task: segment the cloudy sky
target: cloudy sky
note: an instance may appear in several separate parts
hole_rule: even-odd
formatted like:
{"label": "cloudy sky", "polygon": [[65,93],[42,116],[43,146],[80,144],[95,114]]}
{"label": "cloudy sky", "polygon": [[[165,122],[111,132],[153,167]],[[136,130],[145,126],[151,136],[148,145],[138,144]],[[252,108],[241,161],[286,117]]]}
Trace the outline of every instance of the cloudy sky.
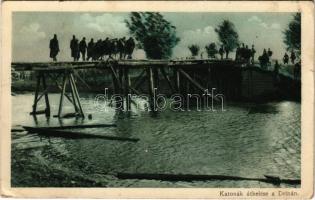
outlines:
{"label": "cloudy sky", "polygon": [[[66,61],[71,60],[69,44],[73,34],[80,39],[85,36],[88,41],[92,38],[97,39],[109,37],[118,37],[129,36],[128,29],[123,20],[128,19],[129,13],[95,13],[61,12],[17,12],[13,14],[13,39],[12,43],[13,47],[13,61],[49,61],[49,41],[55,32],[57,34],[61,51],[58,56],[58,60]],[[191,44],[199,44],[202,48],[207,44],[211,42],[219,42],[214,29],[222,20],[227,19],[234,23],[241,41],[250,46],[254,44],[258,54],[262,54],[263,48],[270,48],[274,53],[274,58],[278,59],[282,57],[285,51],[285,47],[283,43],[283,32],[292,18],[293,13],[162,13],[166,19],[176,26],[177,30],[177,34],[181,40],[174,50],[173,58],[190,56],[187,46]],[[144,58],[145,54],[142,50],[137,50],[134,54],[134,58]]]}

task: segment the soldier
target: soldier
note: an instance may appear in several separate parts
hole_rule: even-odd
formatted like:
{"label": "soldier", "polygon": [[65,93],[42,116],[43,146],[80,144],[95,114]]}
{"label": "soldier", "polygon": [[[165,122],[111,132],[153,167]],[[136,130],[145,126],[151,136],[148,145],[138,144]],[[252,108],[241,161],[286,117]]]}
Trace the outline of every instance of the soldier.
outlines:
{"label": "soldier", "polygon": [[271,57],[273,53],[270,49],[271,48],[268,48],[268,52],[267,52],[269,57],[271,58]]}
{"label": "soldier", "polygon": [[100,38],[96,43],[94,47],[94,57],[95,55],[94,59],[97,60],[101,59],[102,54],[101,56],[102,48],[102,41]]}
{"label": "soldier", "polygon": [[224,48],[222,44],[219,50],[219,53],[221,57],[221,60],[223,60]]}
{"label": "soldier", "polygon": [[246,52],[245,48],[245,44],[243,43],[242,42],[242,47],[240,49],[240,58],[243,62],[245,59],[245,50]]}
{"label": "soldier", "polygon": [[134,50],[135,46],[135,43],[133,38],[131,37],[126,41],[125,48],[125,52],[127,56],[127,59],[131,59],[132,58],[132,54]]}
{"label": "soldier", "polygon": [[252,45],[251,52],[251,63],[254,64],[254,59],[256,51],[254,47],[254,45]]}
{"label": "soldier", "polygon": [[289,62],[289,57],[287,53],[286,52],[283,58],[283,62],[284,64],[288,64]]}
{"label": "soldier", "polygon": [[80,41],[79,46],[79,50],[82,55],[82,60],[85,61],[85,57],[87,46],[85,39],[85,37],[82,37],[84,38]]}
{"label": "soldier", "polygon": [[275,61],[274,70],[274,74],[277,75],[278,75],[280,66],[277,60]]}
{"label": "soldier", "polygon": [[73,37],[70,43],[71,55],[72,58],[73,56],[73,60],[76,61],[77,61],[79,56],[78,57],[79,53],[79,46],[78,41],[75,37],[75,35],[73,35]]}
{"label": "soldier", "polygon": [[244,58],[247,64],[248,63],[249,65],[251,56],[251,51],[248,47],[248,46],[247,44],[244,50]]}
{"label": "soldier", "polygon": [[91,57],[93,61],[93,56],[94,42],[93,37],[88,44],[87,49],[87,62]]}
{"label": "soldier", "polygon": [[59,48],[59,44],[57,39],[57,35],[55,33],[53,39],[50,40],[49,49],[50,47],[50,58],[54,59],[53,60],[53,61],[57,61],[57,58],[56,57],[60,50]]}
{"label": "soldier", "polygon": [[240,48],[238,44],[236,51],[235,58],[236,62],[237,61],[239,60],[240,54]]}
{"label": "soldier", "polygon": [[117,41],[117,49],[119,53],[119,58],[121,59],[125,57],[125,37],[121,38]]}
{"label": "soldier", "polygon": [[291,63],[294,64],[296,57],[296,56],[293,50],[292,49],[291,54],[290,59],[291,57]]}
{"label": "soldier", "polygon": [[260,56],[259,59],[261,67],[265,69],[267,64],[269,61],[269,59],[266,49],[263,50],[263,55]]}

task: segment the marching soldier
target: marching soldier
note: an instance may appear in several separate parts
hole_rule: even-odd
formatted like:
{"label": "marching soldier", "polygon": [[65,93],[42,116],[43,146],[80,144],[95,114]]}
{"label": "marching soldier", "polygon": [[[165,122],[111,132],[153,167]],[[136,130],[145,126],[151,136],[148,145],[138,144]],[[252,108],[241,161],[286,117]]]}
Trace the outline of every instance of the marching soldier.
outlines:
{"label": "marching soldier", "polygon": [[93,37],[88,44],[87,49],[87,59],[88,61],[91,57],[93,61],[93,56],[94,42]]}
{"label": "marching soldier", "polygon": [[85,37],[82,37],[84,38],[80,41],[79,46],[79,50],[82,56],[82,60],[85,61],[85,57],[87,46],[85,39]]}
{"label": "marching soldier", "polygon": [[79,46],[78,41],[75,36],[74,34],[73,37],[70,43],[71,55],[71,56],[75,62],[76,61],[79,59]]}
{"label": "marching soldier", "polygon": [[57,58],[56,57],[60,50],[59,48],[59,44],[57,39],[57,35],[55,33],[53,39],[50,40],[49,49],[50,47],[50,58],[54,59],[53,60],[53,61],[57,61]]}
{"label": "marching soldier", "polygon": [[286,52],[283,58],[283,62],[284,64],[288,64],[289,62],[289,57],[287,53]]}

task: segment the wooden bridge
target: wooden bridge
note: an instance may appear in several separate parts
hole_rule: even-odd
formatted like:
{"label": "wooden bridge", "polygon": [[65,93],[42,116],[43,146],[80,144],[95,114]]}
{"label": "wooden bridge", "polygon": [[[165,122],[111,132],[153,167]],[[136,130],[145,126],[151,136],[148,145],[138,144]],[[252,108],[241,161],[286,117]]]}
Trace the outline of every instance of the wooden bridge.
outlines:
{"label": "wooden bridge", "polygon": [[[155,100],[154,89],[159,87],[160,81],[163,79],[171,92],[179,94],[187,94],[193,91],[203,93],[207,88],[210,92],[213,87],[217,88],[226,95],[235,97],[242,93],[242,71],[248,67],[243,63],[230,60],[136,60],[110,60],[95,62],[36,62],[28,63],[16,62],[12,63],[12,68],[17,71],[26,70],[35,71],[37,79],[32,115],[43,114],[50,117],[50,105],[48,96],[49,90],[47,83],[48,77],[60,90],[60,99],[58,113],[55,117],[63,117],[62,113],[64,98],[66,98],[73,104],[75,111],[74,115],[84,117],[83,109],[81,104],[74,73],[76,70],[85,69],[107,70],[111,75],[111,80],[114,87],[114,93],[124,96],[125,104],[130,111],[130,103],[127,97],[128,94],[140,94],[139,88],[146,82],[147,92],[149,95],[149,102],[151,107]],[[44,97],[46,106],[45,110],[37,111],[37,104]],[[124,101],[116,101],[116,106],[124,108]],[[138,73],[132,82],[130,75],[132,71]],[[69,95],[67,92],[67,84],[69,84]],[[62,77],[61,81],[57,81]]]}

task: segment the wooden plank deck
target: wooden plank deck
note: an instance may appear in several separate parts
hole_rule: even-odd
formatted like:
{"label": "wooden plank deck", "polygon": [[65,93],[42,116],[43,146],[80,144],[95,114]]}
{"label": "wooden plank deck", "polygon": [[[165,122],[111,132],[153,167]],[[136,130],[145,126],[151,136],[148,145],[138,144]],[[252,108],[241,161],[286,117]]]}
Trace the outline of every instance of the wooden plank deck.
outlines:
{"label": "wooden plank deck", "polygon": [[[206,59],[205,59],[198,59],[194,60],[111,60],[117,65],[123,67],[140,68],[147,67],[162,66],[175,67],[179,66],[204,65],[214,64],[215,65],[235,65],[239,66],[243,64],[242,63],[231,60]],[[30,70],[40,70],[49,71],[71,69],[82,69],[97,68],[101,68],[108,67],[108,61],[93,61],[89,62],[85,61],[74,62],[70,62],[12,62],[11,65],[13,69],[17,71]]]}

